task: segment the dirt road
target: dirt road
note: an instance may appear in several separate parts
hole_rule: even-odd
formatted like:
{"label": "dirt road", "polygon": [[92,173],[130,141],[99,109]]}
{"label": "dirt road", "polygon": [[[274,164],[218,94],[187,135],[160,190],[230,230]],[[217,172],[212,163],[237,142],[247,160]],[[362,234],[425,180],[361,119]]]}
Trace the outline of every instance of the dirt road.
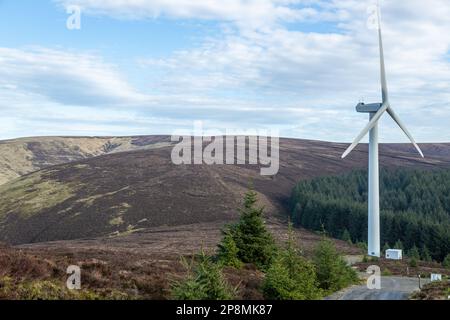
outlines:
{"label": "dirt road", "polygon": [[[369,290],[366,285],[355,286],[344,290],[328,298],[330,300],[407,300],[410,294],[419,289],[419,283],[417,278],[393,277],[382,277],[381,282],[381,290]],[[422,285],[429,281],[421,280]]]}

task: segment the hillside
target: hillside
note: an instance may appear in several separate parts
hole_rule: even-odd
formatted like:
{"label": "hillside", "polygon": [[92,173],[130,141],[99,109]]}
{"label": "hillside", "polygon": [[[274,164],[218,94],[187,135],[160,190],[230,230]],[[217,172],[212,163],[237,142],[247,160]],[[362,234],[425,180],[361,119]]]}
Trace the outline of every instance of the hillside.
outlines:
{"label": "hillside", "polygon": [[39,137],[0,141],[0,185],[26,174],[49,166],[71,162],[110,153],[157,147],[163,145],[168,145],[169,137],[152,137]]}
{"label": "hillside", "polygon": [[[204,165],[188,166],[174,166],[170,159],[171,148],[163,145],[169,141],[169,137],[140,137],[124,143],[128,147],[116,147],[113,153],[92,157],[93,151],[75,155],[87,159],[46,167],[45,163],[51,164],[54,159],[65,160],[54,153],[45,153],[34,149],[33,160],[41,153],[40,164],[46,168],[27,174],[0,187],[0,241],[16,244],[56,240],[88,238],[103,236],[122,236],[161,226],[176,226],[214,222],[224,223],[235,219],[242,194],[251,180],[271,219],[275,219],[286,211],[292,189],[298,181],[316,177],[341,174],[357,168],[365,168],[367,159],[366,146],[361,146],[347,161],[339,158],[347,145],[332,143],[287,139],[282,139],[280,149],[280,173],[273,177],[259,176],[259,166],[208,166]],[[381,147],[381,161],[384,166],[430,169],[450,167],[450,145],[422,145],[427,158],[423,160],[417,158],[408,145],[386,145]],[[130,147],[139,150],[118,152]],[[13,162],[8,164],[11,169],[15,166]],[[64,147],[62,154],[69,154]],[[95,141],[97,147],[104,144]]]}

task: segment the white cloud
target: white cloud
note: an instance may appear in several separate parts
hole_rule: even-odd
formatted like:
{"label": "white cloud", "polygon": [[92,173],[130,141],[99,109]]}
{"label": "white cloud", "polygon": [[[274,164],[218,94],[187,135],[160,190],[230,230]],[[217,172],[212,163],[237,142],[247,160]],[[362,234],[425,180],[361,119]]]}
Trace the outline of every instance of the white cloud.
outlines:
{"label": "white cloud", "polygon": [[263,106],[231,99],[215,98],[200,94],[188,94],[152,95],[150,90],[144,94],[132,87],[114,65],[104,62],[98,55],[42,48],[13,49],[0,47],[0,110],[3,116],[0,122],[0,138],[10,138],[20,136],[51,135],[117,135],[169,133],[177,127],[190,128],[194,120],[206,118],[210,120],[210,127],[218,126],[225,127],[238,115],[242,118],[252,118],[254,123],[266,125],[270,124],[264,116],[264,112],[272,112]]}
{"label": "white cloud", "polygon": [[0,86],[22,92],[44,96],[53,101],[68,105],[95,105],[99,106],[106,105],[133,105],[142,103],[149,98],[132,88],[114,66],[106,63],[97,55],[74,53],[66,51],[42,48],[17,49],[0,47]]}
{"label": "white cloud", "polygon": [[198,19],[228,21],[236,23],[243,27],[247,28],[252,27],[259,28],[274,24],[278,21],[292,21],[309,18],[316,15],[316,11],[310,8],[299,8],[294,5],[311,2],[303,0],[228,0],[224,1],[210,0],[193,1],[191,0],[54,0],[64,6],[75,5],[80,6],[85,13],[110,16],[121,19],[155,19],[161,17],[165,17],[187,19]]}

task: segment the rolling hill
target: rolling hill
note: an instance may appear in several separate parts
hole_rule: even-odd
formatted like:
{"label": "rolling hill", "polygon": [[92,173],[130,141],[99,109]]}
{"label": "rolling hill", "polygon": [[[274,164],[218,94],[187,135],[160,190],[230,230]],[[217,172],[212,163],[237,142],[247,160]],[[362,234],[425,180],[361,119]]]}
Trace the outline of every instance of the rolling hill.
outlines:
{"label": "rolling hill", "polygon": [[[0,241],[17,244],[99,237],[114,237],[128,235],[151,228],[219,222],[224,223],[234,220],[243,194],[251,181],[268,213],[268,220],[277,220],[286,212],[292,189],[298,181],[321,176],[341,174],[356,168],[365,168],[367,159],[367,146],[362,146],[347,160],[339,159],[346,146],[342,144],[289,139],[282,139],[280,147],[280,173],[273,177],[259,176],[259,166],[241,165],[208,165],[178,166],[173,165],[170,158],[171,148],[168,136],[153,137],[115,138],[47,138],[46,143],[33,143],[33,139],[2,142],[2,151],[20,143],[28,158],[23,162],[3,160],[0,170],[2,177],[24,174],[0,186]],[[431,145],[422,145],[427,158],[423,160],[416,157],[409,145],[383,145],[381,149],[381,164],[386,167],[396,167],[434,169],[450,167],[450,144]],[[19,152],[15,157],[22,158]]]}
{"label": "rolling hill", "polygon": [[93,157],[105,154],[118,152],[152,148],[168,145],[170,141],[169,137],[151,136],[145,137],[39,137],[0,141],[0,185],[31,172],[50,166]]}

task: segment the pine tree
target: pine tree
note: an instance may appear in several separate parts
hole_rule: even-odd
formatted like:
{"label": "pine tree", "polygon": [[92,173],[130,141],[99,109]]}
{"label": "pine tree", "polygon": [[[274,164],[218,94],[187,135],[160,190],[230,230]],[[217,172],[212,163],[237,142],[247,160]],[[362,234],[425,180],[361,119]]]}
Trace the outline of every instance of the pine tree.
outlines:
{"label": "pine tree", "polygon": [[221,267],[217,264],[202,250],[199,255],[197,263],[193,262],[189,264],[186,260],[182,261],[188,271],[186,279],[172,283],[172,295],[174,299],[179,300],[229,300],[233,298],[235,294],[235,290],[231,288],[224,278]]}
{"label": "pine tree", "polygon": [[428,246],[423,245],[421,251],[421,258],[423,261],[430,262],[432,261],[432,258],[430,253],[427,247]]}
{"label": "pine tree", "polygon": [[366,242],[359,242],[356,244],[358,248],[359,248],[365,252],[369,251],[368,250],[368,246]]}
{"label": "pine tree", "polygon": [[274,240],[272,236],[267,229],[263,217],[263,208],[256,208],[257,195],[252,189],[246,193],[244,200],[244,205],[240,212],[241,213],[239,222],[231,228],[232,236],[238,249],[238,256],[239,260],[245,263],[254,263],[258,268],[265,269],[269,267],[273,259],[276,248]]}
{"label": "pine tree", "polygon": [[303,257],[301,255],[295,244],[292,226],[290,223],[289,228],[289,237],[285,248],[279,252],[268,270],[263,283],[263,292],[266,299],[275,300],[312,300],[321,298],[321,292],[318,288],[314,266]]}
{"label": "pine tree", "polygon": [[390,249],[390,247],[388,243],[386,242],[384,245],[382,250],[385,255],[386,253],[386,251]]}
{"label": "pine tree", "polygon": [[397,240],[397,241],[394,246],[394,249],[397,249],[404,250],[404,246],[401,240]]}
{"label": "pine tree", "polygon": [[418,249],[416,245],[415,245],[409,250],[408,255],[409,257],[418,260],[420,259],[420,254]]}
{"label": "pine tree", "polygon": [[352,244],[352,241],[351,236],[348,230],[346,229],[345,228],[341,237],[342,240],[348,242],[350,244]]}
{"label": "pine tree", "polygon": [[226,229],[222,231],[223,237],[222,241],[218,245],[217,259],[220,264],[224,266],[234,267],[238,269],[242,267],[242,263],[238,257],[239,250],[234,240],[232,232],[230,228],[226,228]]}
{"label": "pine tree", "polygon": [[196,280],[193,275],[189,275],[184,281],[172,284],[171,294],[175,300],[205,300],[207,299],[204,288],[201,283]]}
{"label": "pine tree", "polygon": [[320,289],[321,288],[328,292],[332,292],[337,291],[357,281],[358,279],[356,272],[348,266],[341,256],[338,253],[333,243],[324,237],[317,247],[314,254],[314,263],[316,270]]}
{"label": "pine tree", "polygon": [[450,269],[450,254],[448,254],[443,261],[442,265],[446,268],[449,269]]}

